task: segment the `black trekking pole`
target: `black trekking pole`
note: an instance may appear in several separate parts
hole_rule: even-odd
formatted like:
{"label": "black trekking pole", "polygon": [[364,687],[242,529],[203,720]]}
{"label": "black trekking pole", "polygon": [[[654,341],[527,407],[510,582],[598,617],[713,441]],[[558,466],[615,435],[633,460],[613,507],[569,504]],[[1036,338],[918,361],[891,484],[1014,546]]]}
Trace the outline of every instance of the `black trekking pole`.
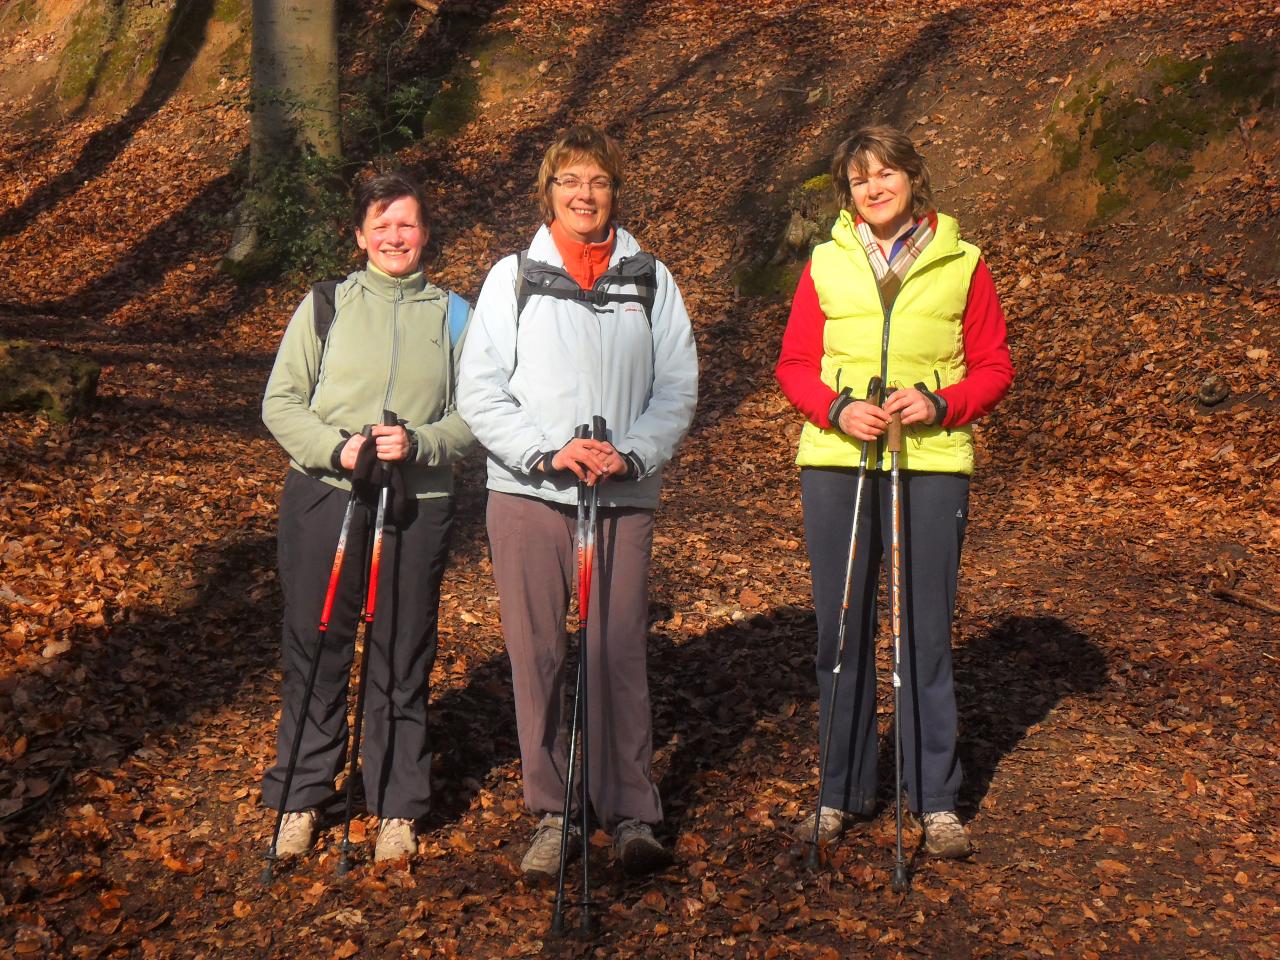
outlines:
{"label": "black trekking pole", "polygon": [[[588,934],[591,930],[589,888],[589,781],[587,753],[587,630],[593,566],[598,489],[579,480],[576,525],[578,605],[579,611],[577,679],[569,738],[564,801],[562,811],[562,831],[558,880],[550,934],[557,937],[563,935],[564,897],[570,827],[569,823],[579,726],[581,720],[582,762],[582,783],[579,810],[582,822],[583,889],[580,906],[582,911],[581,929]],[[581,425],[575,430],[575,438],[605,439],[605,420],[595,417],[591,426]]]}
{"label": "black trekking pole", "polygon": [[[336,872],[339,877],[345,876],[351,869],[350,827],[353,811],[354,787],[358,767],[369,657],[368,647],[372,640],[386,513],[391,482],[389,474],[391,467],[384,461],[379,464],[380,486],[375,522],[367,555],[365,596],[356,706],[352,732],[352,745],[346,781],[344,785],[345,803],[343,834]],[[397,421],[393,413],[384,410],[382,425],[394,425]]]}
{"label": "black trekking pole", "polygon": [[903,851],[901,704],[901,661],[903,573],[901,481],[899,467],[899,457],[902,447],[902,427],[900,414],[894,412],[887,431],[887,449],[891,457],[891,620],[893,651],[894,729],[895,749],[895,859],[892,878],[892,889],[902,894],[910,889],[910,878]]}
{"label": "black trekking pole", "polygon": [[[277,844],[296,768],[298,756],[316,680],[320,658],[327,635],[330,619],[343,564],[351,521],[357,499],[354,487],[346,506],[320,617],[316,645],[310,663],[297,725],[290,751],[280,803],[274,825],[270,846],[265,856],[266,863],[261,874],[262,882],[266,883],[272,880],[274,863],[278,859]],[[287,707],[282,703],[282,714]]]}
{"label": "black trekking pole", "polygon": [[[817,869],[820,864],[819,838],[825,781],[827,771],[834,710],[836,705],[846,633],[846,625],[856,553],[857,535],[868,455],[868,440],[861,443],[860,459],[855,492],[853,516],[838,628],[836,658],[832,673],[832,688],[823,730],[820,734],[820,758],[818,791],[813,834],[807,860],[808,869]],[[876,405],[880,404],[881,378],[873,375],[867,387],[867,402]]]}

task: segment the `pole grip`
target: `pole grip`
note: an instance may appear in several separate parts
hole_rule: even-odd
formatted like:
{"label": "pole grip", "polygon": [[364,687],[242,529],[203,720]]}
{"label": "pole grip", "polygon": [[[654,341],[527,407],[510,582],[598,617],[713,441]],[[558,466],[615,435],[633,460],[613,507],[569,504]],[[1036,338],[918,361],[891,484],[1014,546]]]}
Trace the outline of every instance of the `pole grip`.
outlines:
{"label": "pole grip", "polygon": [[870,378],[867,389],[866,399],[868,403],[879,406],[881,402],[882,382],[880,376],[876,375]]}
{"label": "pole grip", "polygon": [[603,441],[607,439],[607,431],[605,418],[597,415],[592,418],[591,433],[592,439]]}
{"label": "pole grip", "polygon": [[887,433],[887,437],[886,450],[891,453],[900,453],[902,449],[902,428],[901,417],[899,413],[894,413],[888,426]]}
{"label": "pole grip", "polygon": [[586,439],[590,437],[590,426],[584,423],[577,426],[574,431],[574,439]]}

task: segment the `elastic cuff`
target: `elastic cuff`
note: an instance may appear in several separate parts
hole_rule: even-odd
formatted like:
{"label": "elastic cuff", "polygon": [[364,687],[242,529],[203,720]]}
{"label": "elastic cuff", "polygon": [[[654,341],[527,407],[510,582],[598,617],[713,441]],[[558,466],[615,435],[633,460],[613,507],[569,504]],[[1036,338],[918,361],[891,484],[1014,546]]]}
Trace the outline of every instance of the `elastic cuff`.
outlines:
{"label": "elastic cuff", "polygon": [[839,432],[844,433],[839,423],[840,412],[855,401],[850,388],[844,387],[829,405],[828,416],[832,428]]}
{"label": "elastic cuff", "polygon": [[638,480],[645,474],[645,468],[643,462],[634,452],[619,452],[628,466],[628,474],[622,479],[631,479]]}

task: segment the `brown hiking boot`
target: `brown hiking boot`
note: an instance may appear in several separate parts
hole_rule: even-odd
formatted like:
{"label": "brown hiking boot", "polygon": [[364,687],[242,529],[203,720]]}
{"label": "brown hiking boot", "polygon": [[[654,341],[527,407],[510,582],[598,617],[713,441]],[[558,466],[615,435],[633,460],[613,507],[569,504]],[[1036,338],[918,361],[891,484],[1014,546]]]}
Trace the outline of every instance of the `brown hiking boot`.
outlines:
{"label": "brown hiking boot", "polygon": [[672,854],[655,837],[649,824],[632,818],[619,823],[614,832],[614,845],[616,854],[621,862],[625,872],[631,875],[639,875],[653,872],[666,867],[672,862]]}

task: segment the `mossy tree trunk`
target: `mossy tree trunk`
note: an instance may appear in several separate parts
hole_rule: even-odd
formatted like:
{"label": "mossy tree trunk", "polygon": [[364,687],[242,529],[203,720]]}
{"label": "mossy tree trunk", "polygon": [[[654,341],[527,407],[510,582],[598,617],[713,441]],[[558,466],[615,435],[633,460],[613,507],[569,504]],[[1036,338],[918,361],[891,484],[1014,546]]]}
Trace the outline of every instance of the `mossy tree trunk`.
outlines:
{"label": "mossy tree trunk", "polygon": [[294,163],[305,151],[327,159],[337,159],[340,154],[338,84],[337,0],[252,0],[250,187],[238,211],[236,228],[227,257],[229,267],[245,266],[261,252],[257,224],[270,215],[272,200],[270,185],[273,173]]}

